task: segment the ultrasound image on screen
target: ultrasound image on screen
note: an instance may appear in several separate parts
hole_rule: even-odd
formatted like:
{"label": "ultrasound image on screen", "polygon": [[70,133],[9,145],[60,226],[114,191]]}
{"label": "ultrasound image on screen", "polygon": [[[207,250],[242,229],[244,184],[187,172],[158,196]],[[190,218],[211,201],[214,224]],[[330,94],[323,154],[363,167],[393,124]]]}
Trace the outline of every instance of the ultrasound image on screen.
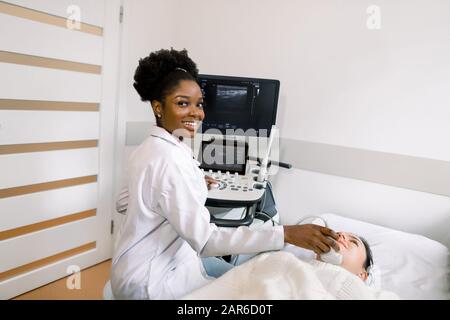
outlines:
{"label": "ultrasound image on screen", "polygon": [[279,80],[259,79],[208,75],[199,75],[199,81],[205,100],[206,104],[204,109],[205,115],[202,125],[202,132],[204,133],[211,129],[217,129],[224,134],[232,134],[229,130],[236,132],[235,135],[250,135],[269,136],[271,127],[275,124],[278,100],[279,84]]}
{"label": "ultrasound image on screen", "polygon": [[244,109],[246,109],[248,92],[247,87],[240,86],[222,85],[217,85],[216,98],[215,102],[215,106],[218,111],[229,112],[233,112]]}

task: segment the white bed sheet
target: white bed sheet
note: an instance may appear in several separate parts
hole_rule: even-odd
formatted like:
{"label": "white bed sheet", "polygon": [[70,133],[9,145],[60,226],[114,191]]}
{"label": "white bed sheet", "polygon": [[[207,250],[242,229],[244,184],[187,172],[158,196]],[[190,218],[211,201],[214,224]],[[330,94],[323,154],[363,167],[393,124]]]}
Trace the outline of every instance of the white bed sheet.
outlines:
{"label": "white bed sheet", "polygon": [[[336,231],[344,231],[353,233],[363,237],[367,240],[373,253],[374,266],[371,286],[380,286],[384,290],[395,292],[402,299],[450,299],[448,278],[449,274],[449,267],[448,263],[449,251],[445,245],[420,235],[408,233],[328,213],[320,215],[327,223],[329,227]],[[293,253],[300,258],[305,259],[311,258],[311,252],[291,246],[286,246],[285,250]]]}

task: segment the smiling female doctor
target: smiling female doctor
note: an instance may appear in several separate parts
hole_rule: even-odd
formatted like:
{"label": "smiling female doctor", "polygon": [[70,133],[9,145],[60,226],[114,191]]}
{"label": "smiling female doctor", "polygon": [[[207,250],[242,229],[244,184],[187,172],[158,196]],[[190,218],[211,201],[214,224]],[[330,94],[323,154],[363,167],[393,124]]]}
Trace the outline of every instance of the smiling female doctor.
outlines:
{"label": "smiling female doctor", "polygon": [[200,257],[209,257],[278,250],[287,242],[320,253],[329,251],[330,246],[337,247],[336,243],[328,237],[338,238],[332,230],[315,225],[279,226],[267,229],[251,230],[247,227],[231,228],[222,228],[210,223],[210,213],[204,205],[207,197],[207,183],[190,148],[180,141],[180,133],[187,133],[192,137],[204,116],[202,92],[197,82],[198,70],[195,63],[188,57],[186,50],[179,51],[173,50],[158,50],[140,61],[134,79],[134,86],[143,101],[150,102],[158,124],[151,128],[150,136],[131,154],[128,165],[128,191],[129,195],[127,214],[118,235],[112,264],[111,281],[114,296],[119,299],[177,299],[206,284],[213,279],[206,274]]}

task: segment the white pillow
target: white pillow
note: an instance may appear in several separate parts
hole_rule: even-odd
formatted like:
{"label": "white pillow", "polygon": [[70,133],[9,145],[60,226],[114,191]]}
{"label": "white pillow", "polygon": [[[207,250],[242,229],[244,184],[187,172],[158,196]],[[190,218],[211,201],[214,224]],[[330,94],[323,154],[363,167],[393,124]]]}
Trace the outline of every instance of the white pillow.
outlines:
{"label": "white pillow", "polygon": [[332,214],[323,214],[319,216],[326,221],[329,227],[337,232],[341,231],[350,232],[363,237],[367,240],[373,253],[374,265],[372,272],[372,286],[381,286],[381,289],[394,292],[404,299],[450,299],[447,280],[448,266],[448,248],[440,243],[420,235],[408,233],[368,223]]}

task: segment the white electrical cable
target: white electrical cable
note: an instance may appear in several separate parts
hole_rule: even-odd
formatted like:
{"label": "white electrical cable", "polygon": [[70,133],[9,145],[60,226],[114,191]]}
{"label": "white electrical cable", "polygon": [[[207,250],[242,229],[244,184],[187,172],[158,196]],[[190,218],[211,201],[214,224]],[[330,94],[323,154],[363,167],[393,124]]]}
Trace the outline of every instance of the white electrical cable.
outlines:
{"label": "white electrical cable", "polygon": [[306,220],[314,218],[317,219],[321,220],[324,224],[325,227],[328,227],[328,224],[326,220],[319,216],[310,216],[303,218],[295,224],[297,224],[298,225],[306,221]]}

